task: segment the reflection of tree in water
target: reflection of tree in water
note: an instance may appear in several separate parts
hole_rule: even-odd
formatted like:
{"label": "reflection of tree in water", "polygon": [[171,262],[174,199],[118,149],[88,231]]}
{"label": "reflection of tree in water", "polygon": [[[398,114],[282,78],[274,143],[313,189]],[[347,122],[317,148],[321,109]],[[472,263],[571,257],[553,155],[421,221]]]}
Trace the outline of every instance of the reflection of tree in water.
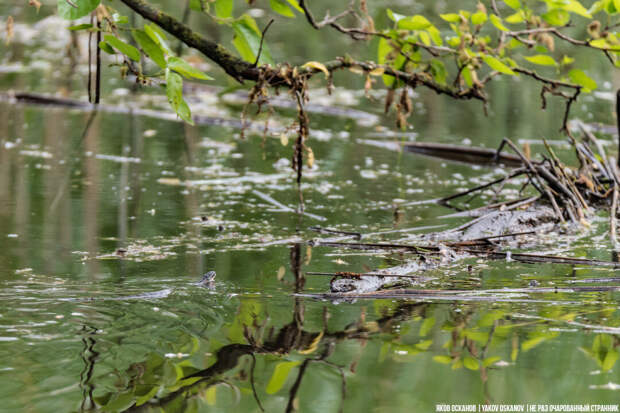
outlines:
{"label": "reflection of tree in water", "polygon": [[[148,360],[131,366],[126,373],[127,389],[120,395],[107,394],[94,400],[107,408],[112,403],[120,407],[119,398],[125,397],[125,407],[117,410],[144,411],[160,406],[166,411],[184,411],[198,408],[199,398],[207,398],[207,392],[219,385],[230,386],[240,398],[239,390],[232,380],[249,381],[252,393],[258,407],[263,411],[264,400],[260,400],[255,383],[255,369],[257,356],[275,356],[279,358],[294,354],[303,358],[296,361],[281,361],[276,367],[272,380],[278,376],[278,389],[267,394],[276,393],[286,381],[290,371],[297,366],[296,376],[289,390],[284,412],[297,411],[299,392],[312,365],[319,364],[334,370],[340,377],[340,411],[342,411],[347,389],[344,367],[329,360],[336,352],[336,345],[347,340],[357,340],[363,343],[374,337],[380,337],[382,344],[380,357],[390,354],[395,360],[433,349],[435,363],[445,364],[447,369],[456,370],[464,368],[478,373],[482,386],[482,396],[487,403],[497,402],[489,390],[489,372],[505,357],[515,364],[520,353],[526,352],[545,341],[559,336],[558,331],[549,331],[550,324],[556,322],[571,322],[560,308],[555,316],[546,309],[548,317],[524,321],[497,307],[491,309],[480,303],[452,303],[444,314],[436,309],[447,307],[425,302],[389,304],[379,312],[383,315],[373,321],[367,321],[363,309],[358,319],[342,329],[331,332],[328,328],[329,312],[324,308],[323,313],[322,330],[318,332],[305,330],[305,308],[304,297],[295,296],[291,321],[278,329],[268,326],[268,319],[259,320],[256,315],[251,322],[243,324],[243,336],[247,344],[234,343],[222,346],[215,355],[215,362],[207,369],[196,369],[188,359],[170,367],[165,364],[175,364],[158,355],[150,356]],[[603,370],[608,371],[617,362],[620,340],[612,334],[599,334],[594,337],[592,348],[580,349],[593,358]],[[305,280],[302,271],[303,253],[300,245],[291,246],[290,257],[291,269],[295,279],[294,288],[297,293],[303,291]],[[409,344],[401,324],[413,320],[421,320],[416,344]],[[166,377],[165,369],[178,371],[172,378]],[[229,374],[241,366],[234,380]],[[354,360],[349,369],[352,374],[358,361]],[[440,330],[445,334],[432,334]],[[287,366],[279,371],[279,365]]]}

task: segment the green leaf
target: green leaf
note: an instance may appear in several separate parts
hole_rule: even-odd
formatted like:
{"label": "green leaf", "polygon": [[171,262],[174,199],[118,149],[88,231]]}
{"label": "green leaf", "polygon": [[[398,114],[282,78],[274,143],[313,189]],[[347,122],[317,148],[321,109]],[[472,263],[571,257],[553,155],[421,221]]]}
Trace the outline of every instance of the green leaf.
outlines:
{"label": "green leaf", "polygon": [[189,7],[190,5],[190,9],[199,12],[206,12],[208,9],[207,0],[190,0]]}
{"label": "green leaf", "polygon": [[166,55],[174,55],[166,40],[166,37],[162,30],[155,24],[144,25],[144,30],[147,35],[157,44]]}
{"label": "green leaf", "polygon": [[115,13],[112,15],[112,19],[115,23],[120,24],[125,24],[129,23],[129,18],[126,16],[120,15],[119,13]]}
{"label": "green leaf", "polygon": [[105,41],[101,41],[98,46],[99,46],[99,48],[109,54],[116,54],[116,53],[112,47],[106,42]]}
{"label": "green leaf", "polygon": [[398,29],[411,30],[423,30],[433,26],[424,16],[418,15],[414,16],[406,17],[398,20],[397,25]]}
{"label": "green leaf", "polygon": [[584,88],[584,92],[588,93],[593,90],[597,88],[597,83],[582,71],[578,69],[574,69],[569,72],[568,76],[572,82],[581,86]]}
{"label": "green leaf", "polygon": [[74,20],[82,17],[87,15],[93,11],[99,5],[101,0],[71,0],[72,5],[66,0],[58,0],[58,14],[63,18],[69,20]]}
{"label": "green leaf", "polygon": [[286,381],[291,370],[295,367],[301,363],[298,361],[291,361],[287,362],[279,362],[275,367],[274,371],[270,380],[266,388],[266,392],[269,394],[274,394],[278,392],[283,386]]}
{"label": "green leaf", "polygon": [[283,1],[285,0],[269,0],[270,6],[271,7],[273,11],[286,17],[295,17],[294,13],[292,11],[288,5]]}
{"label": "green leaf", "polygon": [[304,13],[304,11],[299,5],[297,0],[287,0],[288,3],[295,9],[299,12],[302,13]]}
{"label": "green leaf", "polygon": [[613,5],[616,11],[620,10],[620,0],[613,0]]}
{"label": "green leaf", "polygon": [[484,24],[487,20],[487,13],[481,11],[476,13],[472,14],[471,18],[471,22],[475,25],[479,25]]}
{"label": "green leaf", "polygon": [[92,24],[80,24],[78,25],[77,25],[69,27],[69,30],[73,31],[77,31],[82,30],[94,28]]}
{"label": "green leaf", "polygon": [[468,356],[463,359],[463,365],[467,368],[471,370],[479,370],[480,366],[480,364],[478,360],[477,359],[470,356]]}
{"label": "green leaf", "polygon": [[[244,15],[232,23],[234,34],[233,44],[243,59],[252,63],[256,60],[256,56],[260,47],[261,33],[256,24],[253,18],[248,15]],[[273,63],[269,49],[266,44],[263,44],[263,48],[261,54],[259,63]]]}
{"label": "green leaf", "polygon": [[447,73],[448,74],[444,64],[441,60],[435,59],[431,59],[431,73],[438,84],[446,84]]}
{"label": "green leaf", "polygon": [[234,4],[233,0],[215,0],[215,6],[216,16],[223,19],[232,17],[234,8]]}
{"label": "green leaf", "polygon": [[563,6],[563,9],[568,11],[582,16],[588,18],[592,18],[592,16],[588,11],[579,1],[575,0],[570,0],[568,5]]}
{"label": "green leaf", "polygon": [[518,40],[514,38],[512,38],[508,43],[508,48],[510,49],[514,49],[525,46],[524,45],[524,44]]}
{"label": "green leaf", "polygon": [[398,21],[406,17],[405,15],[399,14],[394,12],[390,9],[388,8],[386,11],[387,14],[390,19],[395,22],[398,23]]}
{"label": "green leaf", "polygon": [[484,359],[482,364],[483,364],[484,367],[487,367],[495,363],[500,360],[501,360],[501,357],[495,356],[491,357],[489,357]]}
{"label": "green leaf", "polygon": [[570,20],[570,15],[568,11],[558,9],[554,9],[540,16],[548,23],[555,26],[563,26],[567,24]]}
{"label": "green leaf", "polygon": [[436,45],[440,46],[444,43],[443,42],[440,31],[434,26],[430,26],[427,30],[431,38]]}
{"label": "green leaf", "polygon": [[519,0],[504,0],[504,3],[513,9],[516,9],[514,10],[521,8],[521,5]]}
{"label": "green leaf", "polygon": [[538,65],[551,66],[557,66],[557,64],[555,60],[551,57],[547,55],[546,55],[538,54],[540,55],[528,56],[524,56],[525,60]]}
{"label": "green leaf", "polygon": [[[189,108],[182,96],[183,81],[181,76],[169,69],[166,69],[165,77],[166,83],[166,93],[170,105],[180,118],[191,124],[193,124],[191,117],[191,113]],[[174,376],[174,381],[176,381],[176,370],[174,374],[170,373],[171,376]]]}
{"label": "green leaf", "polygon": [[498,72],[510,75],[517,76],[516,72],[515,72],[497,58],[491,56],[485,55],[483,58],[486,64],[494,70],[498,71]]}
{"label": "green leaf", "polygon": [[461,18],[459,14],[453,13],[450,13],[446,14],[440,14],[440,17],[444,20],[451,23],[457,23],[461,21]]}
{"label": "green leaf", "polygon": [[567,65],[571,64],[576,60],[573,58],[569,57],[565,55],[564,56],[561,63],[563,65]]}
{"label": "green leaf", "polygon": [[149,58],[150,58],[159,66],[163,69],[166,67],[166,60],[162,48],[151,39],[151,37],[147,35],[145,31],[134,29],[132,31],[132,35],[138,45],[139,45]]}
{"label": "green leaf", "polygon": [[431,39],[427,31],[421,31],[417,34],[424,45],[429,46],[431,45]]}
{"label": "green leaf", "polygon": [[461,73],[462,73],[463,79],[464,79],[466,84],[471,88],[473,85],[473,78],[470,66],[469,65],[465,67],[464,67]]}
{"label": "green leaf", "polygon": [[605,49],[617,52],[620,51],[620,45],[616,45],[610,44],[607,40],[607,39],[602,38],[600,39],[592,40],[590,43],[591,46],[596,48]]}
{"label": "green leaf", "polygon": [[503,25],[501,18],[494,14],[490,14],[489,18],[492,24],[498,29],[502,31],[509,31],[509,29]]}
{"label": "green leaf", "polygon": [[519,11],[505,18],[504,20],[508,23],[512,24],[516,24],[521,23],[525,21],[525,17],[523,11]]}
{"label": "green leaf", "polygon": [[[389,55],[393,49],[388,40],[384,38],[380,38],[378,43],[377,58],[377,62],[380,64],[385,64],[387,61]],[[384,83],[386,87],[391,87],[394,82],[394,77],[386,75],[383,75],[382,78]]]}
{"label": "green leaf", "polygon": [[184,60],[180,58],[174,57],[169,57],[167,67],[177,72],[182,75],[186,78],[192,78],[204,80],[212,80],[213,78],[209,76],[200,70],[195,68],[188,63]]}
{"label": "green leaf", "polygon": [[105,35],[104,40],[111,46],[134,61],[140,61],[140,51],[133,46],[128,44],[123,41],[112,35]]}

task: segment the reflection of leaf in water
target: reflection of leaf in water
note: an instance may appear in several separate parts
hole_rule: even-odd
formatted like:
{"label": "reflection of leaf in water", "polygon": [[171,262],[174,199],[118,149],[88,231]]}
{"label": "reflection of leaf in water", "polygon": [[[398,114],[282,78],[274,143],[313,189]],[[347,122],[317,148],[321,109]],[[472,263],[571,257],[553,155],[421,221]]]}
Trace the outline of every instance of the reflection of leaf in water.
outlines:
{"label": "reflection of leaf in water", "polygon": [[519,338],[517,334],[514,334],[513,337],[512,344],[511,359],[514,363],[516,360],[518,355],[519,349]]}
{"label": "reflection of leaf in water", "polygon": [[482,315],[477,324],[481,327],[489,327],[493,325],[494,321],[502,318],[506,315],[506,311],[496,310],[492,310]]}
{"label": "reflection of leaf in water", "polygon": [[252,325],[253,322],[262,312],[263,305],[257,300],[248,299],[241,302],[239,307],[238,314],[228,328],[228,337],[232,343],[245,343],[246,341],[244,334],[244,325],[248,326]]}
{"label": "reflection of leaf in water", "polygon": [[426,351],[432,344],[432,340],[426,340],[415,344],[415,347],[420,350]]}
{"label": "reflection of leaf in water", "polygon": [[[135,402],[136,406],[139,406],[147,402],[155,396],[160,388],[159,385],[156,385],[151,387],[150,391],[142,395],[138,395],[141,396],[137,398]],[[136,391],[137,396],[138,392]]]}
{"label": "reflection of leaf in water", "polygon": [[109,411],[122,411],[128,409],[134,402],[134,396],[131,391],[127,391],[122,393],[118,393],[112,397],[108,403],[104,406],[104,410]]}
{"label": "reflection of leaf in water", "polygon": [[558,336],[558,332],[545,332],[541,333],[537,332],[532,334],[533,337],[521,343],[521,347],[524,352],[526,352],[537,346],[543,342],[554,337]]}
{"label": "reflection of leaf in water", "polygon": [[547,340],[547,337],[537,337],[530,339],[523,342],[521,346],[522,350],[525,352],[535,347],[544,341]]}
{"label": "reflection of leaf in water", "polygon": [[444,364],[450,364],[452,363],[452,359],[450,356],[442,355],[438,355],[433,357],[433,360],[439,363]]}
{"label": "reflection of leaf in water", "polygon": [[218,386],[215,385],[208,387],[204,393],[204,398],[208,405],[213,406],[216,404],[217,396],[217,387]]}
{"label": "reflection of leaf in water", "polygon": [[298,366],[302,362],[296,361],[290,361],[288,362],[281,362],[276,365],[272,376],[266,388],[266,392],[269,394],[275,394],[282,388],[288,377],[290,372],[294,367]]}
{"label": "reflection of leaf in water", "polygon": [[482,344],[486,343],[488,341],[489,333],[487,332],[474,331],[468,330],[464,330],[463,333],[464,336],[473,341],[475,341]]}
{"label": "reflection of leaf in water", "polygon": [[619,357],[619,352],[615,349],[614,340],[612,336],[607,334],[599,334],[593,339],[592,349],[579,348],[596,361],[599,366],[605,371],[607,371],[611,369],[617,361]]}
{"label": "reflection of leaf in water", "polygon": [[317,349],[320,342],[324,334],[324,331],[321,331],[312,341],[308,346],[308,347],[302,350],[298,350],[299,354],[309,354],[313,353]]}
{"label": "reflection of leaf in water", "polygon": [[436,321],[435,317],[429,317],[425,319],[424,320],[420,327],[419,335],[422,337],[426,336],[430,330],[431,330],[434,325]]}

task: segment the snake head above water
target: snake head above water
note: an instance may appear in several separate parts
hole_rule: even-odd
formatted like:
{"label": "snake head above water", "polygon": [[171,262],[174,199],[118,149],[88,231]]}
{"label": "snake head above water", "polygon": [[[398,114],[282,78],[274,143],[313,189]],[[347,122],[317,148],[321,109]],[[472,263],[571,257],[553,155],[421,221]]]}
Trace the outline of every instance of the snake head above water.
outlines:
{"label": "snake head above water", "polygon": [[204,274],[202,278],[197,284],[197,285],[204,286],[210,285],[214,280],[216,276],[216,272],[214,271],[208,271],[208,272]]}

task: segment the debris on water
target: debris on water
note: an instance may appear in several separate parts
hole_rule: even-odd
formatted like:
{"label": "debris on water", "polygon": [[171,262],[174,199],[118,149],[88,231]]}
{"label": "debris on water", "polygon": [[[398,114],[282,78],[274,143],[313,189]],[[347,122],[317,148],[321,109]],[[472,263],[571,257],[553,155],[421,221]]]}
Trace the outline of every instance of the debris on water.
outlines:
{"label": "debris on water", "polygon": [[20,150],[19,153],[20,155],[38,158],[49,159],[53,158],[53,155],[49,152],[45,151],[33,150]]}
{"label": "debris on water", "polygon": [[95,154],[95,158],[100,160],[104,160],[121,163],[140,163],[141,161],[139,158],[122,156],[115,155],[101,154]]}
{"label": "debris on water", "polygon": [[174,244],[162,245],[158,247],[150,244],[145,240],[136,240],[124,248],[117,248],[114,253],[101,255],[94,257],[97,259],[116,259],[120,258],[130,260],[137,262],[161,260],[177,255],[177,253],[171,250],[179,246]]}

